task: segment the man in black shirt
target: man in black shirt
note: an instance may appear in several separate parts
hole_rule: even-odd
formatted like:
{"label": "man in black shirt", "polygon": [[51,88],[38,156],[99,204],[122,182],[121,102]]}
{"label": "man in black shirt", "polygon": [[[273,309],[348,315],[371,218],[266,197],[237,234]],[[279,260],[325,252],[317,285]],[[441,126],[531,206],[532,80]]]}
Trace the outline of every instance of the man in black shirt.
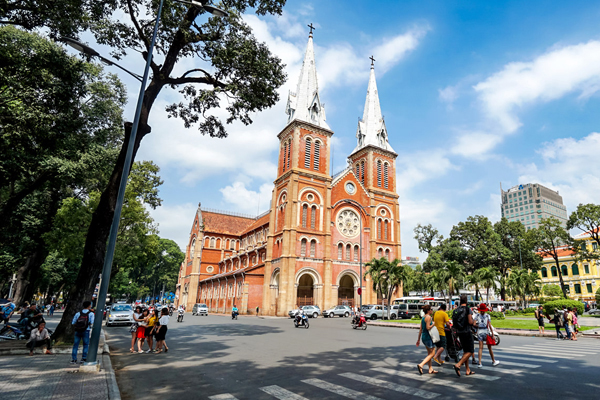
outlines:
{"label": "man in black shirt", "polygon": [[458,377],[461,377],[460,370],[462,364],[465,364],[467,376],[475,374],[470,368],[469,361],[474,352],[474,340],[471,328],[475,323],[472,314],[472,310],[467,305],[467,295],[460,295],[460,306],[453,312],[453,325],[457,332],[464,353],[462,359],[456,364],[453,366]]}

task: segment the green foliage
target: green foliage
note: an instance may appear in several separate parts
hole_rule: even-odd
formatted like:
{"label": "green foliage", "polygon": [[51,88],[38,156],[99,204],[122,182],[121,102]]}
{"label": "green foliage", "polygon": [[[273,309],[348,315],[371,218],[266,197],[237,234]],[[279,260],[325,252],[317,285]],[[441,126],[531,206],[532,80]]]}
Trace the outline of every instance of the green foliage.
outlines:
{"label": "green foliage", "polygon": [[595,299],[597,303],[600,303],[600,289],[599,287],[595,294]]}
{"label": "green foliage", "polygon": [[561,289],[560,286],[553,284],[547,284],[542,287],[542,292],[545,296],[552,297],[563,297],[563,294]]}
{"label": "green foliage", "polygon": [[557,300],[544,303],[544,311],[546,315],[553,315],[555,309],[561,310],[565,307],[570,308],[576,307],[577,309],[578,315],[583,315],[584,311],[584,304],[578,301],[574,300],[561,299],[563,300]]}
{"label": "green foliage", "polygon": [[[378,259],[374,258],[366,264],[367,269],[364,275],[365,277],[370,276],[373,283],[373,290],[383,295],[387,300],[387,304],[391,304],[393,292],[405,282],[408,281],[411,272],[410,267],[402,265],[400,259],[395,259],[390,262],[384,257]],[[388,307],[388,317],[389,319],[390,310]]]}
{"label": "green foliage", "polygon": [[[577,241],[572,241],[571,244],[578,260],[579,261],[600,260],[600,205],[592,204],[579,204],[576,210],[570,214],[566,229],[578,229],[589,234],[589,238]],[[589,245],[585,246],[580,245],[590,238],[596,245],[596,249]]]}
{"label": "green foliage", "polygon": [[530,314],[535,312],[536,310],[536,308],[534,307],[528,307],[519,311],[524,314]]}
{"label": "green foliage", "polygon": [[505,319],[505,315],[502,312],[494,311],[487,312],[490,316],[492,320],[503,320]]}

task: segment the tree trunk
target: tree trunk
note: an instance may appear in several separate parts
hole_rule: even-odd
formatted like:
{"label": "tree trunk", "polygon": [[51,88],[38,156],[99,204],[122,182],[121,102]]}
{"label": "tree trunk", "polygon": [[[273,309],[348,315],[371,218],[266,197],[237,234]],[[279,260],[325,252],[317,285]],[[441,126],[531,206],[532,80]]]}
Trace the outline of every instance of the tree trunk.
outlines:
{"label": "tree trunk", "polygon": [[18,268],[16,286],[13,302],[19,306],[26,301],[32,301],[35,289],[35,281],[39,274],[40,269],[47,255],[47,252],[43,244],[38,244],[38,246],[32,255],[28,257],[22,267]]}
{"label": "tree trunk", "polygon": [[[93,296],[98,277],[103,267],[107,242],[114,214],[121,177],[124,167],[128,143],[132,128],[132,123],[128,122],[125,125],[125,137],[117,161],[107,185],[101,196],[99,204],[92,215],[92,219],[87,233],[83,256],[80,269],[74,286],[68,295],[68,303],[61,320],[54,333],[53,338],[58,341],[70,340],[73,334],[73,329],[71,323],[73,317],[81,308],[84,301],[91,301]],[[140,121],[138,131],[134,145],[132,161],[133,162],[141,141],[145,135],[150,132],[150,127],[144,122]]]}
{"label": "tree trunk", "polygon": [[557,270],[559,278],[561,289],[563,293],[564,298],[567,299],[569,299],[568,298],[562,275],[562,273],[560,267],[559,262],[557,258],[555,258],[555,262],[557,267]]}

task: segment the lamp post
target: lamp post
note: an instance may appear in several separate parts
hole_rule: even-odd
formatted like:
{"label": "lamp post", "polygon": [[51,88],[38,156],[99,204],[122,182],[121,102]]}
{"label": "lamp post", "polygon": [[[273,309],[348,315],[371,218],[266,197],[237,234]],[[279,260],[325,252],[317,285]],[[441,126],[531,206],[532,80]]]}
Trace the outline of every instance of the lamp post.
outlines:
{"label": "lamp post", "polygon": [[[124,165],[119,187],[116,205],[108,241],[107,249],[102,272],[102,277],[96,305],[95,318],[89,344],[89,351],[87,361],[84,365],[89,366],[98,365],[97,358],[97,353],[103,317],[103,310],[105,306],[118,230],[124,200],[124,196],[133,155],[134,145],[138,129],[151,62],[163,6],[164,0],[160,0],[152,37],[148,51],[144,72],[141,82],[133,125],[128,143]],[[98,57],[104,62],[118,67],[139,80],[139,75],[133,73],[103,57],[95,50],[71,38],[63,38],[64,42],[79,51],[91,57]],[[229,15],[226,11],[194,0],[187,1],[183,0],[173,0],[181,3],[203,9],[212,14],[220,17]]]}

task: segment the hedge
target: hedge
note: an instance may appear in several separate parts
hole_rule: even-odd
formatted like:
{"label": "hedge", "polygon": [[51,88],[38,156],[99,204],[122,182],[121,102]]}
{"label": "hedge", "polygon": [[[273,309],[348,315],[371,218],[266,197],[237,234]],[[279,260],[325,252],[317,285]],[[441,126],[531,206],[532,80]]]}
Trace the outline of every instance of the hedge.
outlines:
{"label": "hedge", "polygon": [[492,311],[490,312],[488,312],[492,320],[504,320],[505,318],[504,314],[502,312]]}
{"label": "hedge", "polygon": [[560,300],[546,302],[543,307],[546,315],[551,316],[554,314],[554,309],[562,310],[564,306],[565,307],[570,308],[576,307],[577,309],[578,315],[583,315],[584,311],[584,306],[581,302],[574,300],[568,300],[564,299]]}

